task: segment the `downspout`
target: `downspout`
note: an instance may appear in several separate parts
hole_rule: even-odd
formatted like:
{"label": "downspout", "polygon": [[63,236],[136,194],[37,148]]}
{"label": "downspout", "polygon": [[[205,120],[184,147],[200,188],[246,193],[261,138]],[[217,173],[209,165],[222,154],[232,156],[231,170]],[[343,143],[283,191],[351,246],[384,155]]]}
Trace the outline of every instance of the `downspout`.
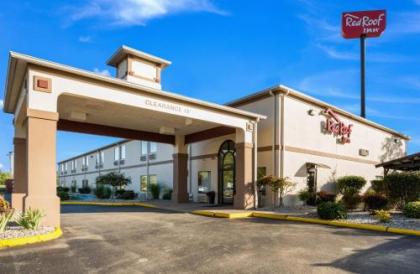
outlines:
{"label": "downspout", "polygon": [[290,91],[288,89],[286,92],[281,95],[281,111],[280,130],[281,130],[280,135],[280,177],[284,178],[285,162],[284,163],[285,156],[285,97],[289,96]]}
{"label": "downspout", "polygon": [[[189,192],[193,200],[192,186],[192,154],[192,144],[189,144],[188,149],[188,161],[189,161],[188,165],[188,169],[189,185]],[[211,182],[210,183],[211,185]]]}
{"label": "downspout", "polygon": [[257,209],[258,207],[258,198],[257,179],[257,169],[258,161],[257,163],[258,145],[258,125],[259,119],[257,119],[257,121],[252,121],[253,127],[253,164],[252,162],[253,170],[253,174],[254,194],[254,208]]}

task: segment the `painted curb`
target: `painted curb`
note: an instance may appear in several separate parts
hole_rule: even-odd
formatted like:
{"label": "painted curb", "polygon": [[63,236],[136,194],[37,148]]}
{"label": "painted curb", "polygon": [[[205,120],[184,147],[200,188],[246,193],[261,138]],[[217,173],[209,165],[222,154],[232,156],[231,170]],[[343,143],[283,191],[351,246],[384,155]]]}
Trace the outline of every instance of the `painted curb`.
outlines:
{"label": "painted curb", "polygon": [[13,247],[31,244],[44,242],[52,240],[59,238],[62,234],[62,230],[59,228],[55,228],[55,230],[51,232],[44,234],[38,235],[19,238],[6,239],[0,240],[0,249]]}
{"label": "painted curb", "polygon": [[236,213],[218,212],[206,210],[196,210],[191,212],[191,213],[208,217],[214,217],[236,219],[252,217],[269,219],[276,220],[285,220],[289,221],[300,222],[333,226],[338,227],[357,229],[398,234],[405,235],[420,236],[420,231],[416,230],[402,229],[378,225],[368,224],[347,223],[342,221],[332,220],[333,221],[314,218],[310,218],[291,216],[284,214],[259,212],[259,211],[240,213]]}
{"label": "painted curb", "polygon": [[85,205],[104,206],[136,206],[152,208],[158,208],[154,205],[140,202],[93,202],[73,201],[63,201],[62,200],[61,205]]}

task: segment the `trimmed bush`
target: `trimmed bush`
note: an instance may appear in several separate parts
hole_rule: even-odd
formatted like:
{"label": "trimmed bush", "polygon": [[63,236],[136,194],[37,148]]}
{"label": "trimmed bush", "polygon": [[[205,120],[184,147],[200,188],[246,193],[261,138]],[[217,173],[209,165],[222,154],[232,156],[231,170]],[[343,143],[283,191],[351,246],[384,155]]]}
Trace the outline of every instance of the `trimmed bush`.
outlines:
{"label": "trimmed bush", "polygon": [[341,200],[343,204],[347,209],[351,210],[356,209],[358,205],[362,202],[362,196],[358,194],[354,194],[352,195],[344,195]]}
{"label": "trimmed bush", "polygon": [[317,193],[317,204],[319,204],[325,202],[335,202],[336,198],[337,195],[333,193],[329,193],[325,191],[321,191]]}
{"label": "trimmed bush", "polygon": [[150,191],[152,195],[153,199],[159,199],[161,188],[162,187],[158,184],[151,184],[150,187]]}
{"label": "trimmed bush", "polygon": [[363,202],[365,203],[365,207],[369,210],[377,210],[384,209],[387,207],[389,200],[387,197],[381,194],[377,193],[368,193],[370,194],[365,194],[363,197]]}
{"label": "trimmed bush", "polygon": [[127,190],[123,192],[124,193],[119,194],[118,198],[121,199],[128,200],[132,200],[136,198],[137,196],[137,195],[134,191],[130,190]]}
{"label": "trimmed bush", "polygon": [[419,200],[420,194],[420,172],[403,172],[399,173],[392,173],[384,177],[384,182],[389,193],[389,197],[393,203],[402,208],[406,203]]}
{"label": "trimmed bush", "polygon": [[413,218],[420,218],[420,201],[416,201],[418,202],[410,202],[405,205],[403,209],[403,212],[406,217]]}
{"label": "trimmed bush", "polygon": [[172,194],[173,190],[171,189],[167,189],[163,195],[162,194],[162,199],[165,200],[171,200],[172,196]]}
{"label": "trimmed bush", "polygon": [[366,185],[366,181],[363,177],[357,176],[343,176],[337,180],[337,184],[339,192],[344,196],[358,194],[362,188]]}
{"label": "trimmed bush", "polygon": [[72,185],[71,188],[71,192],[75,193],[77,191],[77,187],[74,185]]}
{"label": "trimmed bush", "polygon": [[386,195],[388,191],[387,192],[387,188],[384,179],[380,179],[382,180],[372,180],[371,182],[371,186],[373,190],[377,193],[383,194]]}
{"label": "trimmed bush", "polygon": [[6,212],[10,209],[10,205],[9,202],[2,197],[0,195],[0,213]]}
{"label": "trimmed bush", "polygon": [[59,191],[57,194],[59,197],[61,201],[70,200],[70,196],[68,192],[63,191]]}
{"label": "trimmed bush", "polygon": [[317,207],[317,211],[319,218],[329,220],[339,219],[343,219],[347,218],[347,213],[345,208],[341,203],[331,202],[323,202],[325,203],[320,203]]}
{"label": "trimmed bush", "polygon": [[78,190],[80,194],[90,194],[91,192],[91,188],[87,186],[88,187],[79,188]]}
{"label": "trimmed bush", "polygon": [[298,192],[298,196],[299,200],[300,200],[305,203],[307,203],[307,202],[311,197],[311,193],[307,190],[309,189],[303,189]]}
{"label": "trimmed bush", "polygon": [[98,199],[109,199],[111,196],[112,192],[111,188],[102,184],[97,184],[97,186],[94,192],[94,193]]}

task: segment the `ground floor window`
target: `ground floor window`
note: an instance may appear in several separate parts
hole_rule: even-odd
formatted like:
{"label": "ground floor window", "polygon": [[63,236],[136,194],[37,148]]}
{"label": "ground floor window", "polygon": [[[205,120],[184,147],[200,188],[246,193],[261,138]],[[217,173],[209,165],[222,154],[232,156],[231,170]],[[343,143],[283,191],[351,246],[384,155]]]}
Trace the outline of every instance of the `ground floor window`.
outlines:
{"label": "ground floor window", "polygon": [[198,174],[198,193],[206,193],[210,191],[211,177],[211,172],[209,171],[199,171]]}
{"label": "ground floor window", "polygon": [[76,180],[72,180],[71,183],[71,190],[72,192],[76,192],[77,188],[77,181]]}
{"label": "ground floor window", "polygon": [[82,182],[82,186],[83,188],[87,188],[89,185],[88,180],[87,179],[83,179]]}
{"label": "ground floor window", "polygon": [[[142,175],[140,178],[140,191],[143,192],[147,192],[148,190],[148,188],[147,175]],[[157,175],[149,175],[149,184],[157,184]]]}

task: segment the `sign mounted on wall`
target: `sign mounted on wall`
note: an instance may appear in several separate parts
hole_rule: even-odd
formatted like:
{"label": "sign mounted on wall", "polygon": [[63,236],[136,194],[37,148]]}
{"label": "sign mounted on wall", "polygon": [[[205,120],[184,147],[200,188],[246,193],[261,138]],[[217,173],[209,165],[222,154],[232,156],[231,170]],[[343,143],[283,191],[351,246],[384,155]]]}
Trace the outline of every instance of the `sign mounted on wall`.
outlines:
{"label": "sign mounted on wall", "polygon": [[343,144],[350,143],[350,136],[352,132],[352,130],[353,124],[346,125],[338,116],[332,109],[328,108],[324,112],[328,117],[326,122],[325,124],[325,128],[326,132],[331,133],[335,136],[339,137],[338,138],[338,141]]}
{"label": "sign mounted on wall", "polygon": [[379,37],[385,29],[386,25],[386,10],[376,10],[374,11],[343,12],[342,17],[342,34],[344,38],[350,39],[355,38],[359,38],[363,36],[368,37]]}

